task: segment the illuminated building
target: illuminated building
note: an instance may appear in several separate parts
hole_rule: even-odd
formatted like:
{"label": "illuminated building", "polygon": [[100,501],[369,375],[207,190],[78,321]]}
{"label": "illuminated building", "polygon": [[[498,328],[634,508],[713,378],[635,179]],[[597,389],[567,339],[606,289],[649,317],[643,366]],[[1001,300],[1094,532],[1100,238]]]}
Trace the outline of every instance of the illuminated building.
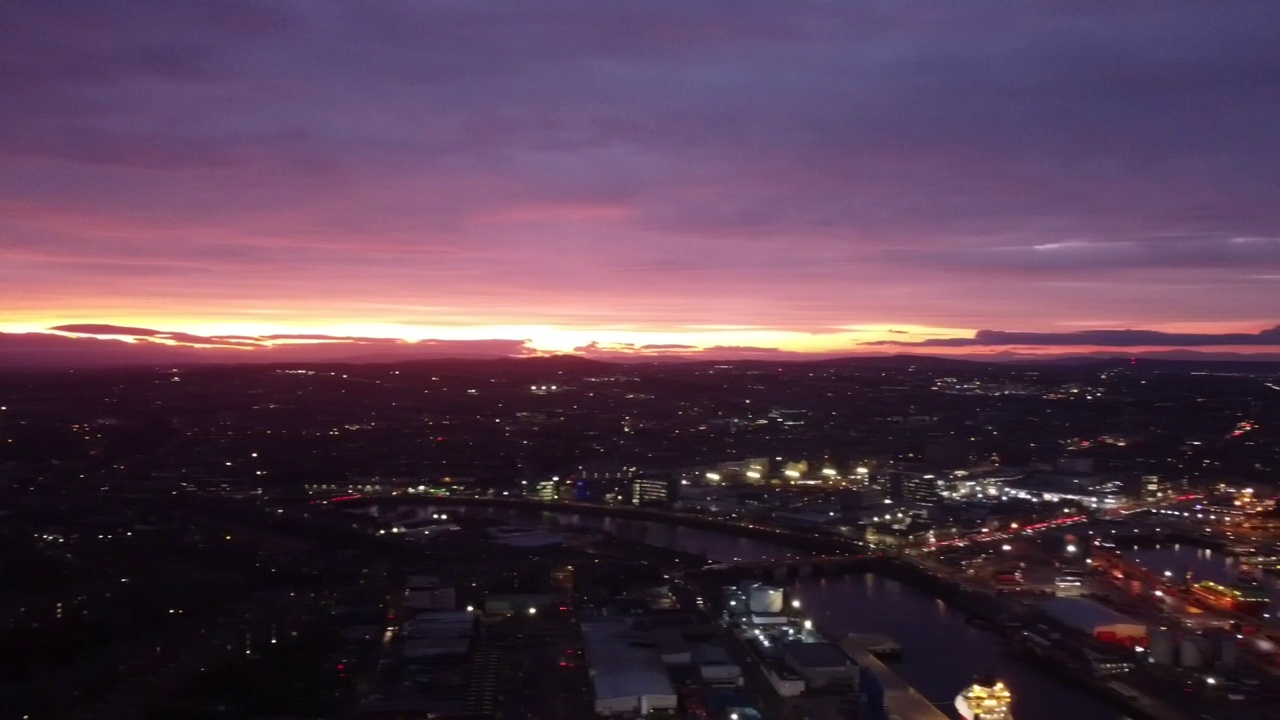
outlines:
{"label": "illuminated building", "polygon": [[631,500],[633,505],[666,504],[677,501],[679,493],[679,481],[673,478],[637,478],[631,481]]}

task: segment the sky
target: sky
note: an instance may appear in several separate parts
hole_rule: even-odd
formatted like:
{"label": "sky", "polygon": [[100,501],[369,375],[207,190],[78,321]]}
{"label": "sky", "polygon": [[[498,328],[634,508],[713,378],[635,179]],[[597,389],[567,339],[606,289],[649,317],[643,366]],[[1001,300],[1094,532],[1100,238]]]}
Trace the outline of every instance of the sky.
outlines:
{"label": "sky", "polygon": [[1280,4],[1264,2],[962,2],[471,0],[122,3],[0,0],[0,356],[38,358],[68,353],[112,363],[128,357],[282,358],[577,353],[593,357],[792,357],[904,352],[977,355],[1167,350],[1280,353],[1280,57],[1275,44]]}

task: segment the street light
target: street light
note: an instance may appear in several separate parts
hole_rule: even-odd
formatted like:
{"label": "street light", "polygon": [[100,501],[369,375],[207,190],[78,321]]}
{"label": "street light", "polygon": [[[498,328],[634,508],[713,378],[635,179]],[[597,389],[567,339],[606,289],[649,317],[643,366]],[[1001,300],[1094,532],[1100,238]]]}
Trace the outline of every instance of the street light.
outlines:
{"label": "street light", "polygon": [[529,615],[536,615],[537,611],[536,607],[530,607],[528,611]]}
{"label": "street light", "polygon": [[798,609],[801,607],[801,603],[797,598],[796,600],[792,600],[791,605],[792,609]]}

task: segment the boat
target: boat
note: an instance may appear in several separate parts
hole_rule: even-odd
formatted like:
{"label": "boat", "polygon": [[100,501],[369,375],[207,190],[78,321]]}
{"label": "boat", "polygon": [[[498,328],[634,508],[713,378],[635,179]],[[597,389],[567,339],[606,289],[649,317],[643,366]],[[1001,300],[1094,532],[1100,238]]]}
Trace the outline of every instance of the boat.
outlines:
{"label": "boat", "polygon": [[1007,687],[1000,681],[992,677],[980,677],[975,679],[971,686],[961,691],[955,698],[955,708],[964,720],[1014,720],[1011,712],[1012,696]]}

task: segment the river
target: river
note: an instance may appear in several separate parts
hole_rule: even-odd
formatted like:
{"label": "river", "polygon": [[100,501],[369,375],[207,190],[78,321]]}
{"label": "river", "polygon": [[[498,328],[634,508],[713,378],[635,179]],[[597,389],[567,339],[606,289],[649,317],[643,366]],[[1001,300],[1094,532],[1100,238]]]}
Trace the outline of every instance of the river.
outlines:
{"label": "river", "polygon": [[[874,632],[891,636],[903,649],[905,659],[892,667],[927,699],[939,704],[951,717],[958,718],[951,704],[957,692],[971,682],[975,674],[994,673],[1006,681],[1015,694],[1014,708],[1016,720],[1128,720],[1128,717],[1071,684],[1063,683],[1046,671],[1008,656],[997,636],[967,624],[963,613],[952,609],[923,591],[870,573],[829,579],[800,579],[787,588],[827,633]],[[804,554],[765,542],[698,529],[651,522],[566,513],[518,514],[511,510],[467,508],[466,515],[602,532],[660,547],[700,554],[719,562],[766,560],[800,557]]]}

